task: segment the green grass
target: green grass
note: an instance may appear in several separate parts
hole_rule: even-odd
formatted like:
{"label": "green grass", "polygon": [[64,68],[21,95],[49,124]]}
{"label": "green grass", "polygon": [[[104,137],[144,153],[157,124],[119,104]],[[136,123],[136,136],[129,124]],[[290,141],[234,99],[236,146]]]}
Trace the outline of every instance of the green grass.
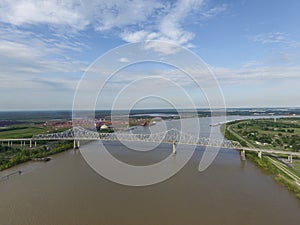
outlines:
{"label": "green grass", "polygon": [[300,162],[295,162],[297,163],[293,163],[292,166],[294,169],[300,173]]}
{"label": "green grass", "polygon": [[[282,118],[276,120],[276,122],[272,119],[268,119],[246,120],[233,122],[228,124],[228,130],[238,134],[244,142],[250,143],[254,146],[258,148],[270,149],[270,148],[283,150],[296,151],[300,150],[300,118]],[[269,143],[265,145],[263,143]]]}
{"label": "green grass", "polygon": [[0,137],[1,139],[10,138],[29,138],[36,134],[44,133],[45,131],[45,129],[39,128],[29,127],[27,128],[15,130],[5,131],[0,132]]}
{"label": "green grass", "polygon": [[30,138],[34,135],[45,133],[60,132],[66,130],[65,128],[60,128],[62,129],[55,130],[51,127],[47,126],[43,127],[33,124],[22,124],[18,125],[14,125],[10,126],[0,129],[0,139],[4,139],[8,138],[9,139],[26,138]]}

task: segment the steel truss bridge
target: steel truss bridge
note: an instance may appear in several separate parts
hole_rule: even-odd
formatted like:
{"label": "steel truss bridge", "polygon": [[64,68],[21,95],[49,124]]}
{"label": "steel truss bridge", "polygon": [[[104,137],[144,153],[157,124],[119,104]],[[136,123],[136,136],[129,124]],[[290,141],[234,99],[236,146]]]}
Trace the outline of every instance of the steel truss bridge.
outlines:
{"label": "steel truss bridge", "polygon": [[239,142],[217,139],[212,139],[204,137],[197,137],[191,134],[181,132],[180,130],[174,129],[170,129],[164,132],[160,132],[148,134],[136,134],[125,132],[104,133],[100,133],[79,127],[76,127],[60,133],[45,134],[41,134],[33,136],[33,140],[91,140],[114,141],[125,141],[146,142],[167,143],[171,143],[193,145],[207,146],[211,147],[232,148],[237,149],[242,147]]}
{"label": "steel truss bridge", "polygon": [[49,140],[70,140],[74,141],[74,148],[78,148],[80,145],[80,141],[95,141],[99,140],[104,141],[125,141],[144,142],[167,143],[171,143],[173,146],[173,154],[177,153],[176,152],[176,145],[181,144],[203,146],[220,148],[233,149],[240,150],[242,159],[245,160],[245,151],[257,152],[260,159],[263,153],[272,154],[277,154],[288,155],[289,160],[292,161],[292,156],[300,156],[300,152],[283,151],[271,149],[262,149],[243,147],[239,142],[235,141],[231,141],[223,139],[215,139],[204,137],[197,137],[192,134],[184,133],[181,131],[173,128],[168,130],[164,132],[160,132],[148,134],[135,134],[126,132],[104,133],[100,133],[80,127],[74,127],[70,129],[59,133],[43,134],[35,135],[31,138],[11,139],[0,139],[0,142],[7,142],[9,147],[13,143],[11,142],[21,141],[21,146],[25,146],[26,141],[29,142],[29,147],[32,147],[32,142],[36,146],[36,141]]}

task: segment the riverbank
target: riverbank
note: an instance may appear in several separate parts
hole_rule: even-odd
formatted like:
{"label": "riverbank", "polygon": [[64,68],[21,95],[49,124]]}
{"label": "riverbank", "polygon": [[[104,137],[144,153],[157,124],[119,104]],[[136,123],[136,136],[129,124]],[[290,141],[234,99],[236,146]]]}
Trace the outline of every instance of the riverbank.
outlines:
{"label": "riverbank", "polygon": [[0,163],[0,171],[10,168],[14,166],[31,160],[31,159],[44,158],[45,158],[54,154],[68,150],[72,148],[73,146],[73,142],[71,141],[64,141],[62,142],[56,142],[54,145],[52,142],[52,147],[49,148],[48,146],[44,145],[41,146],[33,149],[25,148],[21,149],[17,147],[11,147],[0,145],[0,151],[1,153],[3,149],[3,155],[4,153],[8,154],[12,153],[12,156],[8,157],[2,156]]}
{"label": "riverbank", "polygon": [[[272,176],[274,180],[294,193],[300,201],[300,190],[299,175],[295,174],[292,170],[276,158],[270,155],[262,155],[262,159],[258,158],[256,153],[246,152],[246,158],[248,159],[260,168],[266,173]],[[221,126],[221,131],[226,139],[231,140],[238,141],[242,146],[247,147],[258,148],[262,148],[265,146],[260,146],[248,139],[244,136],[242,136],[240,131],[236,131],[231,126],[242,121],[234,121]],[[247,120],[245,120],[244,123],[247,123]],[[255,131],[251,132],[254,133]]]}
{"label": "riverbank", "polygon": [[[158,184],[144,187],[133,187],[116,184],[107,180],[93,171],[86,162],[79,151],[66,151],[52,156],[53,160],[48,163],[32,163],[29,173],[21,166],[17,166],[14,170],[22,170],[22,175],[17,175],[4,182],[0,182],[0,224],[20,225],[21,224],[40,225],[65,224],[63,225],[82,224],[96,225],[101,224],[129,224],[133,225],[146,224],[162,224],[166,225],[177,224],[225,224],[238,225],[247,223],[254,225],[265,224],[280,225],[284,224],[295,225],[300,224],[300,202],[293,195],[273,181],[269,176],[261,172],[251,163],[244,163],[240,161],[238,152],[222,149],[215,160],[211,167],[203,172],[198,171],[199,160],[203,155],[205,148],[198,147],[190,161],[181,171],[171,178]],[[108,150],[118,159],[133,164],[138,161],[140,165],[145,165],[162,160],[171,152],[171,145],[162,143],[155,151],[150,151],[140,154],[136,151],[131,151],[118,142],[111,142],[106,145]],[[174,157],[168,166],[173,167],[178,158]],[[93,147],[91,145],[81,145],[81,149]],[[210,128],[207,124],[201,128]],[[173,125],[176,121],[170,121]]]}
{"label": "riverbank", "polygon": [[[94,225],[101,224],[128,224],[133,225],[146,224],[162,224],[166,225],[179,224],[229,224],[233,225],[248,224],[254,225],[265,224],[280,225],[284,224],[295,225],[300,224],[300,202],[290,192],[273,181],[271,177],[262,172],[252,163],[241,162],[238,152],[225,149],[221,149],[211,166],[203,172],[198,172],[199,161],[203,156],[205,148],[200,146],[183,169],[168,180],[154,185],[142,187],[133,187],[117,184],[106,179],[93,171],[79,152],[86,150],[94,150],[93,145],[84,145],[80,142],[81,151],[66,151],[52,156],[52,160],[48,163],[25,163],[2,172],[8,174],[14,171],[22,170],[22,175],[15,175],[10,179],[0,183],[0,224],[20,225],[21,224],[40,225],[65,224],[63,225],[84,224]],[[107,142],[105,146],[116,158],[130,164],[138,166],[147,166],[165,159],[171,152],[172,146],[168,144],[161,144],[153,151],[140,152],[131,150],[119,142]],[[221,135],[218,127],[210,127],[211,118],[200,118],[200,132],[202,137],[209,137],[212,128],[215,135]],[[180,128],[181,120],[167,120],[165,125],[169,128]],[[173,168],[176,163],[180,163],[179,157],[173,157],[166,166]],[[188,119],[191,129],[196,128],[197,119]],[[229,117],[231,121],[237,117]],[[139,143],[140,147],[145,144]]]}

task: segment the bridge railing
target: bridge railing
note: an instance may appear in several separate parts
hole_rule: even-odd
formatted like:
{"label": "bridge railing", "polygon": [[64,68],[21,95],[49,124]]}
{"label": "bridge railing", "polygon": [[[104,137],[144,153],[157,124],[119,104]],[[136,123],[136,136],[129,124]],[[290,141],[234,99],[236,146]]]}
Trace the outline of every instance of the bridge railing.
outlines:
{"label": "bridge railing", "polygon": [[175,129],[171,129],[164,132],[160,132],[148,134],[136,134],[124,132],[106,133],[100,133],[80,127],[75,127],[70,129],[63,132],[58,133],[44,134],[34,135],[33,138],[35,140],[69,140],[73,139],[82,140],[90,140],[125,141],[136,141],[149,142],[170,143],[174,142],[180,144],[198,145],[205,146],[217,147],[228,148],[240,148],[242,147],[239,142],[225,140],[219,139],[215,139],[204,137],[198,137],[191,134],[184,133],[179,130]]}

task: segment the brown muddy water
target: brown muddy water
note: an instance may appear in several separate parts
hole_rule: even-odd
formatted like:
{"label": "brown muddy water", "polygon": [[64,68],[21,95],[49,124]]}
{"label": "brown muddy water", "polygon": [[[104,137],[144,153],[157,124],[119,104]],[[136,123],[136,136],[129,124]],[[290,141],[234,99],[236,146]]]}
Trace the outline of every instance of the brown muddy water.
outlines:
{"label": "brown muddy water", "polygon": [[[238,152],[233,150],[222,150],[209,168],[202,172],[198,172],[198,165],[203,152],[203,147],[197,147],[193,156],[186,166],[174,176],[164,182],[150,186],[134,187],[120,185],[107,180],[93,171],[85,161],[79,151],[72,150],[52,156],[52,160],[48,162],[29,163],[18,166],[8,172],[15,170],[25,170],[21,175],[15,175],[8,179],[0,181],[0,225],[99,225],[120,224],[124,225],[159,224],[167,225],[182,224],[223,224],[234,225],[247,224],[251,225],[300,224],[300,201],[290,192],[275,182],[272,178],[248,161],[242,163]],[[154,150],[150,151],[145,154],[136,151],[124,150],[124,146],[116,142],[111,142],[106,146],[115,156],[130,163],[148,164],[165,158],[172,150],[170,144],[162,144]]]}

